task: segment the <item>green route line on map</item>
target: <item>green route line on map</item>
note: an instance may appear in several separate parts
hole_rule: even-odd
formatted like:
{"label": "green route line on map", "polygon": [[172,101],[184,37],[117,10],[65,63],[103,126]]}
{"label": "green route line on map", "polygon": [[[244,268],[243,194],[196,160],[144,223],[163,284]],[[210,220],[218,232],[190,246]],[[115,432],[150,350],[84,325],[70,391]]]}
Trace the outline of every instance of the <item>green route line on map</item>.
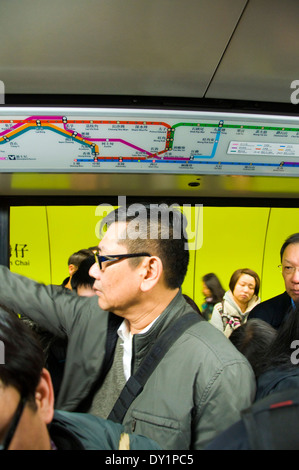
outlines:
{"label": "green route line on map", "polygon": [[[16,138],[21,134],[35,127],[42,127],[67,136],[84,144],[90,147],[95,154],[99,159],[99,148],[96,142],[108,140],[111,142],[120,142],[124,144],[133,147],[138,150],[142,150],[147,154],[147,158],[150,157],[160,159],[159,155],[172,150],[174,143],[176,130],[181,127],[206,128],[214,128],[217,133],[214,140],[211,155],[195,155],[196,158],[206,158],[213,159],[215,155],[221,137],[222,129],[234,129],[274,131],[299,132],[299,128],[281,127],[260,125],[226,124],[221,120],[216,123],[180,122],[173,125],[159,122],[153,122],[149,123],[145,121],[146,124],[162,124],[167,128],[166,145],[164,149],[154,153],[149,152],[121,139],[87,138],[75,131],[67,129],[64,122],[64,128],[57,127],[54,123],[57,117],[51,116],[33,116],[21,122],[9,129],[5,129],[0,135],[0,144],[5,144],[10,140]],[[164,159],[176,160],[176,157],[164,156]],[[128,124],[132,124],[135,122],[123,121],[115,121]],[[181,157],[177,160],[188,160],[190,157]],[[114,121],[103,121],[102,123],[113,123]],[[47,119],[53,120],[47,123],[43,120]],[[33,118],[39,118],[38,120]]]}
{"label": "green route line on map", "polygon": [[298,132],[299,132],[299,128],[278,127],[268,126],[245,125],[224,124],[220,127],[219,124],[205,123],[178,123],[174,125],[173,124],[172,129],[183,126],[188,127],[210,127],[217,128],[222,127],[223,129],[227,128],[244,129],[267,130],[289,131]]}

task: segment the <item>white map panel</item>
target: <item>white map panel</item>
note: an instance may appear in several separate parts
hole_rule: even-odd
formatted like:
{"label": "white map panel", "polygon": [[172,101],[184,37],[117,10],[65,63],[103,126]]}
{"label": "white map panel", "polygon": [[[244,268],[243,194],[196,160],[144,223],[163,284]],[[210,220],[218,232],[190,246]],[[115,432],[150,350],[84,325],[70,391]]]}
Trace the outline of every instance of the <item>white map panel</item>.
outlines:
{"label": "white map panel", "polygon": [[268,175],[299,176],[299,119],[295,117],[237,113],[193,112],[170,110],[98,108],[24,108],[2,106],[0,110],[0,172],[101,172],[185,174]]}

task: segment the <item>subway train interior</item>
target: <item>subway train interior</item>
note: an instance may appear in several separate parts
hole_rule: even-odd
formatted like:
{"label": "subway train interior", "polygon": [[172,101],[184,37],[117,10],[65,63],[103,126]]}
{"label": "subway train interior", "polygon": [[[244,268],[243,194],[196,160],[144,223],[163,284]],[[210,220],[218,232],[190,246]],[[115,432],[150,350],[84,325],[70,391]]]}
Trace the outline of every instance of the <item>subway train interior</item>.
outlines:
{"label": "subway train interior", "polygon": [[265,300],[284,291],[283,279],[278,268],[280,246],[289,235],[299,231],[299,72],[298,67],[299,33],[298,26],[299,4],[297,0],[164,0],[23,0],[1,1],[0,32],[0,92],[0,263],[9,266],[11,270],[47,284],[59,284],[68,275],[67,260],[71,253],[99,243],[98,225],[103,213],[123,202],[180,205],[188,216],[191,242],[190,265],[182,289],[200,306],[203,300],[201,279],[205,273],[215,272],[227,290],[230,276],[235,269],[247,267],[257,272],[261,279],[261,299]]}

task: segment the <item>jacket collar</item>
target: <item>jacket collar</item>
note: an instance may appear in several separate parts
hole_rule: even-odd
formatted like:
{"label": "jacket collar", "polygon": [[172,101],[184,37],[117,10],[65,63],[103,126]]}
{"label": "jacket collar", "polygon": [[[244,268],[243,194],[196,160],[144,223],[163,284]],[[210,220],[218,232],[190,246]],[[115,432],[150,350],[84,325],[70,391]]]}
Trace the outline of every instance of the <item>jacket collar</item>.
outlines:
{"label": "jacket collar", "polygon": [[132,373],[134,373],[139,366],[143,359],[157,339],[170,325],[174,321],[192,309],[187,303],[182,295],[181,290],[180,290],[162,313],[160,315],[149,330],[144,333],[141,333],[133,336],[133,356],[134,360],[132,363]]}

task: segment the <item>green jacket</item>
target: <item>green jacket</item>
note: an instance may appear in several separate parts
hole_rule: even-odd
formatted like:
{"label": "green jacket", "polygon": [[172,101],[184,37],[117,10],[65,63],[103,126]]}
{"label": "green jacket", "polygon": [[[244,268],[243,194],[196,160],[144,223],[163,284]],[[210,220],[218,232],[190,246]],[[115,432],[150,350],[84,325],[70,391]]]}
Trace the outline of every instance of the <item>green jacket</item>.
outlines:
{"label": "green jacket", "polygon": [[121,443],[124,431],[123,425],[99,418],[86,413],[78,413],[62,411],[55,411],[53,419],[49,428],[50,437],[55,446],[59,450],[152,450],[160,450],[159,446],[153,441],[143,436],[133,434],[127,435],[125,440],[126,444],[126,448],[121,448]]}
{"label": "green jacket", "polygon": [[[218,434],[240,418],[240,411],[251,404],[255,395],[255,380],[253,372],[247,360],[236,349],[224,335],[206,321],[201,321],[191,327],[181,336],[167,353],[149,379],[140,395],[134,400],[123,421],[126,432],[147,436],[155,441],[165,450],[202,449]],[[29,317],[58,336],[68,337],[68,347],[64,375],[57,401],[56,407],[63,410],[78,410],[93,389],[95,382],[102,383],[104,369],[107,373],[106,340],[108,347],[114,340],[119,320],[117,316],[99,309],[96,297],[80,297],[59,287],[39,284],[27,278],[11,273],[6,267],[0,267],[0,304]],[[134,372],[158,336],[169,327],[174,320],[191,311],[180,291],[147,333],[133,336],[133,347],[132,370]]]}

